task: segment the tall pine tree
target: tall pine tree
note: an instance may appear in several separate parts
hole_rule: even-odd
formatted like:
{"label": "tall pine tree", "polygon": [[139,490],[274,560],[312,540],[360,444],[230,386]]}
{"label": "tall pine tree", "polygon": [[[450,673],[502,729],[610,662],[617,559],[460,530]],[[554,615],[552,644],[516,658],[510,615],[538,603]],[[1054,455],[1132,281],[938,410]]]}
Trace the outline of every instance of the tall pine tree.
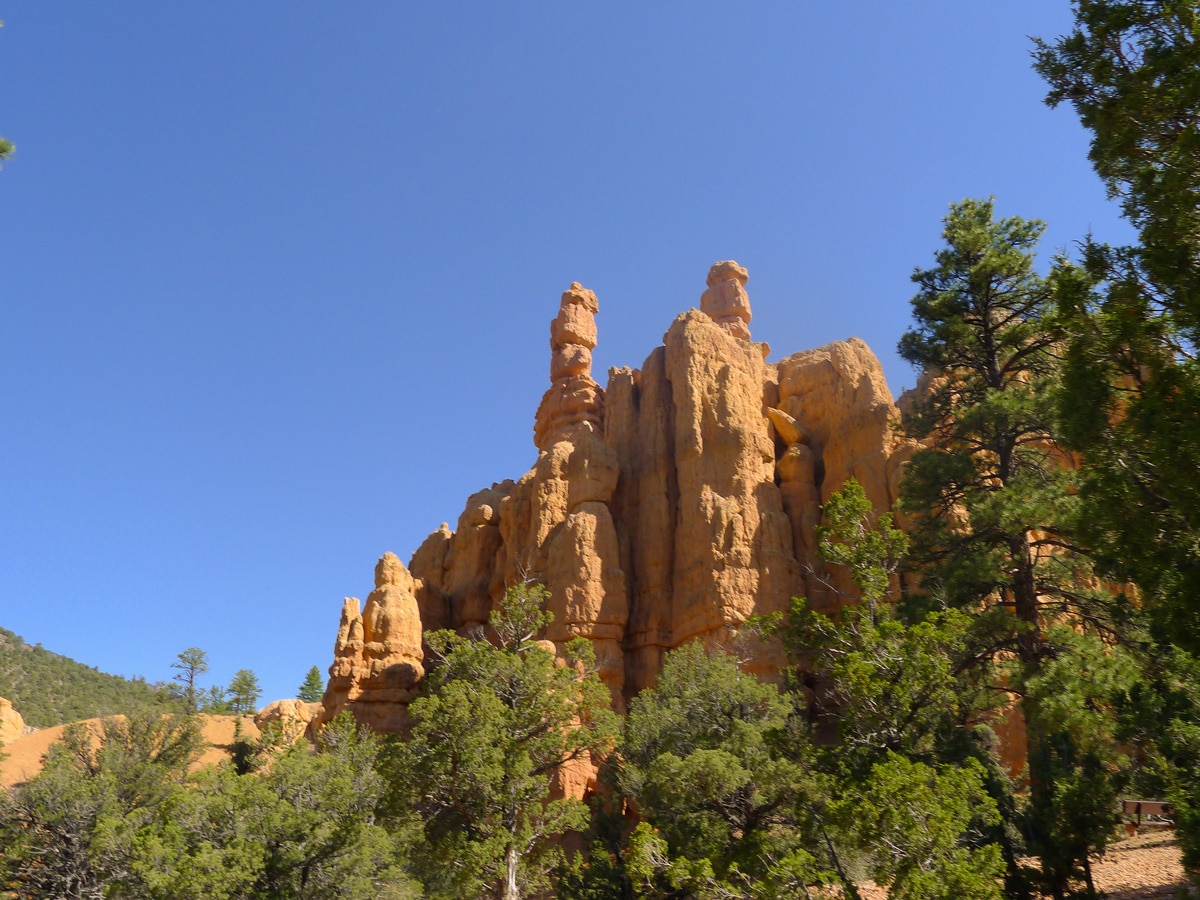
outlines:
{"label": "tall pine tree", "polygon": [[[1085,833],[1065,836],[1052,819],[1064,813],[1057,786],[1083,763],[1044,707],[1044,695],[1033,689],[1059,650],[1049,628],[1055,621],[1108,632],[1111,601],[1092,576],[1090,559],[1076,547],[1072,459],[1058,442],[1053,399],[1061,336],[1053,318],[1053,286],[1035,272],[1034,251],[1044,225],[1018,218],[994,219],[992,201],[967,200],[950,207],[935,267],[913,274],[920,291],[912,300],[914,327],[903,336],[898,349],[905,358],[926,373],[925,389],[905,418],[906,431],[925,445],[911,460],[902,491],[902,506],[916,518],[913,549],[928,602],[990,613],[1011,611],[1010,646],[1017,662],[1008,677],[1026,722],[1031,814],[1026,837],[1041,859],[1048,889],[1061,897],[1075,874],[1086,874],[1088,849],[1102,846],[1112,822],[1096,819]],[[1091,767],[1096,777],[1116,777],[1120,767],[1115,759]]]}
{"label": "tall pine tree", "polygon": [[1160,772],[1140,789],[1173,799],[1186,864],[1195,877],[1200,876],[1200,693],[1195,689],[1200,649],[1200,487],[1195,460],[1200,454],[1200,131],[1200,5],[1194,0],[1075,0],[1075,28],[1054,42],[1038,41],[1034,65],[1049,84],[1048,104],[1070,103],[1092,136],[1089,159],[1138,235],[1134,244],[1114,247],[1089,239],[1083,244],[1082,265],[1060,275],[1059,305],[1068,336],[1062,408],[1065,435],[1083,454],[1080,494],[1085,510],[1081,532],[1099,553],[1099,562],[1110,577],[1134,580],[1151,623],[1150,640],[1142,644],[1146,677],[1135,693],[1123,740],[1141,747]]}

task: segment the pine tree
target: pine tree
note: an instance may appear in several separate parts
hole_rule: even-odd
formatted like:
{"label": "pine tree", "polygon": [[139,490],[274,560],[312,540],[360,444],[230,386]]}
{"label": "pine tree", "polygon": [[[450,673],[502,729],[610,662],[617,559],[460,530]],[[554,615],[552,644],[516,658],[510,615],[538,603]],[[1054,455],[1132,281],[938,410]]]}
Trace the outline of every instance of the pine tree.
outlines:
{"label": "pine tree", "polygon": [[228,705],[231,714],[240,716],[253,715],[257,708],[257,704],[261,694],[261,688],[257,678],[253,671],[248,669],[239,669],[235,673],[226,690],[229,697]]}
{"label": "pine tree", "polygon": [[179,670],[173,680],[180,685],[178,689],[188,713],[193,714],[199,710],[203,699],[197,688],[197,679],[208,672],[209,668],[206,651],[196,647],[191,647],[177,655],[177,661],[171,664],[171,668]]}
{"label": "pine tree", "polygon": [[323,699],[325,686],[319,669],[315,664],[309,670],[297,693],[297,698],[305,702],[319,702]]}
{"label": "pine tree", "polygon": [[1042,564],[1051,549],[1065,542],[1061,504],[1068,478],[1054,441],[1050,383],[1056,363],[1051,352],[1058,337],[1050,320],[1052,288],[1034,272],[1034,249],[1045,225],[1016,218],[994,221],[992,201],[967,200],[952,206],[943,233],[947,246],[936,254],[937,267],[912,275],[921,290],[912,300],[915,328],[901,337],[899,353],[931,377],[927,393],[919,398],[904,423],[907,434],[928,444],[909,463],[903,489],[903,507],[918,518],[914,547],[927,591],[951,606],[972,605],[994,598],[1011,608],[1024,627],[1020,637],[1022,660],[1035,661],[1039,652],[1040,596],[1067,586],[1054,569]]}
{"label": "pine tree", "polygon": [[207,691],[199,692],[197,696],[198,711],[211,715],[233,715],[232,701],[226,689],[220,685],[210,685]]}
{"label": "pine tree", "polygon": [[1074,529],[1078,514],[1071,457],[1061,444],[1055,425],[1054,391],[1061,334],[1053,314],[1053,285],[1035,273],[1034,252],[1043,224],[1016,218],[994,220],[992,201],[967,200],[952,206],[943,233],[947,245],[936,254],[936,266],[913,275],[920,289],[912,301],[915,327],[902,337],[900,354],[927,373],[927,390],[904,419],[907,433],[926,444],[910,461],[902,489],[902,507],[916,518],[913,550],[928,601],[979,612],[1002,608],[1011,612],[1011,647],[1018,663],[1008,677],[1026,719],[1031,809],[1027,838],[1040,857],[1048,888],[1059,898],[1076,872],[1087,868],[1087,847],[1102,846],[1108,823],[1098,823],[1081,839],[1075,834],[1069,847],[1050,819],[1057,783],[1079,763],[1034,691],[1029,690],[1058,651],[1048,626],[1058,621],[1111,634],[1112,601],[1095,580],[1090,559],[1076,543]]}

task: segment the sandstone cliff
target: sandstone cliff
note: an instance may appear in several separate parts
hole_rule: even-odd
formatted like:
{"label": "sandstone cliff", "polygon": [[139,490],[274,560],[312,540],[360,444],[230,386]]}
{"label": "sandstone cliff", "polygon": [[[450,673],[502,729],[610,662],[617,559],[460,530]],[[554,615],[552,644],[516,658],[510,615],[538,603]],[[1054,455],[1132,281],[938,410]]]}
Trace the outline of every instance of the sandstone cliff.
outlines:
{"label": "sandstone cliff", "polygon": [[[591,354],[597,343],[597,296],[576,282],[565,292],[550,328],[550,384],[535,415],[534,442],[539,454],[532,469],[516,481],[502,481],[471,496],[454,530],[445,523],[422,543],[406,569],[391,553],[383,558],[365,610],[351,597],[344,606],[321,721],[348,707],[363,722],[385,731],[404,730],[407,704],[422,674],[421,630],[481,627],[507,586],[531,578],[547,585],[554,621],[545,637],[557,645],[578,635],[593,641],[601,674],[620,710],[631,695],[654,682],[665,651],[697,638],[710,646],[731,646],[747,617],[784,610],[792,596],[808,596],[826,610],[839,606],[844,585],[825,576],[815,550],[820,504],[851,475],[859,480],[880,514],[894,503],[900,467],[911,451],[894,436],[898,414],[878,361],[862,341],[851,339],[768,363],[768,346],[751,340],[747,271],[730,260],[712,266],[698,309],[681,314],[639,369],[613,368],[604,389],[591,376]],[[748,646],[749,667],[767,679],[777,675],[782,659],[775,647]]]}
{"label": "sandstone cliff", "polygon": [[24,734],[25,725],[23,717],[13,707],[12,702],[0,696],[0,748],[12,742]]}

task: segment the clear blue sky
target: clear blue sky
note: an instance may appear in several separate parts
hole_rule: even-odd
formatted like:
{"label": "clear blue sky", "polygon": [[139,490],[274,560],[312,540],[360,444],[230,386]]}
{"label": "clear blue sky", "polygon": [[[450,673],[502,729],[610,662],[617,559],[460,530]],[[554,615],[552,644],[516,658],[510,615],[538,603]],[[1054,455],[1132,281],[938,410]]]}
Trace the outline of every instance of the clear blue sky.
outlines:
{"label": "clear blue sky", "polygon": [[310,665],[329,666],[342,596],[366,596],[377,556],[389,549],[406,558],[442,520],[454,524],[468,494],[533,465],[532,416],[548,380],[548,323],[571,280],[596,290],[601,302],[596,370],[641,363],[679,312],[697,304],[709,264],[731,256],[749,268],[754,338],[771,343],[773,358],[856,334],[876,349],[895,392],[916,379],[893,350],[908,321],[912,269],[930,264],[949,202],[994,194],[999,213],[1047,219],[1046,256],[1088,233],[1114,240],[1126,235],[1086,160],[1087,138],[1069,109],[1049,110],[1029,61],[1030,35],[1056,36],[1071,26],[1067,0],[817,3],[66,3],[0,3],[0,133],[18,145],[0,183],[0,626],[106,671],[166,680],[176,653],[192,645],[209,651],[214,684],[249,666],[261,677],[265,701],[292,695]]}

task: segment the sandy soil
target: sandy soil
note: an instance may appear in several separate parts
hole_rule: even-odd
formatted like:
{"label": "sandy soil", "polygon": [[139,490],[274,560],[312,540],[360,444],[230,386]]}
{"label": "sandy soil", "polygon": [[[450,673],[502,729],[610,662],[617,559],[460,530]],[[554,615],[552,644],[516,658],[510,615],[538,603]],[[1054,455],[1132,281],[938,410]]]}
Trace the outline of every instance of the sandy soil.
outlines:
{"label": "sandy soil", "polygon": [[[0,760],[0,787],[6,788],[34,777],[42,768],[44,756],[51,745],[60,739],[66,726],[55,726],[24,735],[0,749],[0,753],[7,754],[6,758]],[[229,751],[234,739],[235,727],[235,716],[204,716],[204,726],[203,731],[207,747],[193,767],[193,770],[218,763],[229,758]],[[248,739],[256,739],[260,734],[252,719],[245,716],[242,720],[243,732]],[[83,720],[97,735],[101,719]]]}
{"label": "sandy soil", "polygon": [[[1108,900],[1181,900],[1186,897],[1200,898],[1200,892],[1187,881],[1181,862],[1180,849],[1173,833],[1169,829],[1144,829],[1140,835],[1111,844],[1105,855],[1092,860],[1093,878],[1097,891],[1105,894]],[[863,900],[887,900],[887,890],[869,882],[859,886]]]}
{"label": "sandy soil", "polygon": [[1186,896],[1200,897],[1200,892],[1190,885],[1184,874],[1179,846],[1172,831],[1158,828],[1144,828],[1141,834],[1111,845],[1105,855],[1093,861],[1093,875],[1097,890],[1107,892],[1109,900],[1167,900]]}

